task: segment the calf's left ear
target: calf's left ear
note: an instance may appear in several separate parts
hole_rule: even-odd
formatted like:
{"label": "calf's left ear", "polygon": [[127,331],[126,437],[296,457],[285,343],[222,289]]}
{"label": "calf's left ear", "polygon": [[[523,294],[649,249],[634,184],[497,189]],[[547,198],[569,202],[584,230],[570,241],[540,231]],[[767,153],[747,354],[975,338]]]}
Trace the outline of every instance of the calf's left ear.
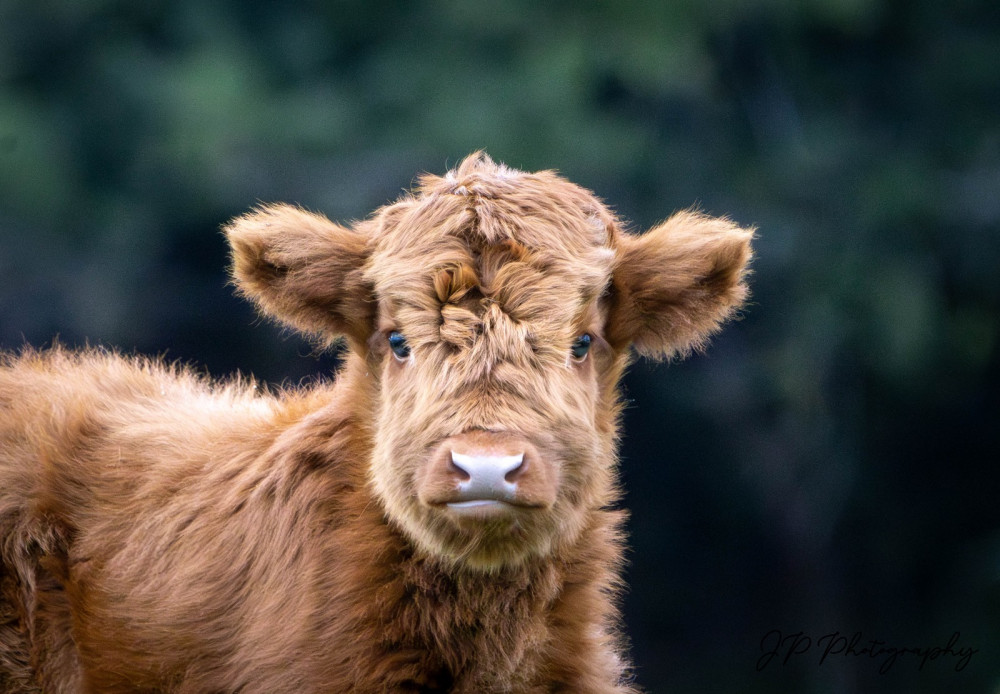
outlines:
{"label": "calf's left ear", "polygon": [[253,301],[262,312],[302,332],[320,337],[328,342],[342,335],[362,343],[370,335],[374,322],[374,304],[371,287],[363,280],[362,271],[368,255],[366,237],[356,230],[335,224],[325,217],[290,205],[266,205],[231,221],[224,229],[231,247],[232,274],[239,291]]}
{"label": "calf's left ear", "polygon": [[679,212],[646,233],[638,236],[623,234],[618,238],[618,258],[613,278],[612,302],[607,332],[610,343],[621,347],[631,343],[639,354],[656,359],[683,356],[704,346],[706,339],[739,309],[749,293],[745,280],[752,252],[750,245],[754,230],[741,228],[726,219],[711,218],[696,212]]}

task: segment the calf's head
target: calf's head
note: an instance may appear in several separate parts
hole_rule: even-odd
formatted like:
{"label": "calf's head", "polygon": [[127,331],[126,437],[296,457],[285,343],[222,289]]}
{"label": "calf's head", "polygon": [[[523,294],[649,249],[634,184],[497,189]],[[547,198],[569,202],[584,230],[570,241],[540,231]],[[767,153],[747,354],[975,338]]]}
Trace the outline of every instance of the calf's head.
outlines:
{"label": "calf's head", "polygon": [[475,570],[490,570],[546,555],[578,540],[592,513],[614,501],[616,481],[617,384],[632,349],[645,356],[665,359],[698,348],[743,302],[752,231],[692,212],[679,213],[643,235],[626,234],[613,214],[589,192],[550,172],[525,173],[506,168],[477,153],[442,177],[424,176],[415,191],[349,228],[318,215],[285,205],[264,206],[227,226],[237,285],[264,311],[296,329],[329,340],[344,336],[352,350],[366,361],[377,404],[372,416],[375,444],[368,462],[372,489],[388,518],[422,551]]}

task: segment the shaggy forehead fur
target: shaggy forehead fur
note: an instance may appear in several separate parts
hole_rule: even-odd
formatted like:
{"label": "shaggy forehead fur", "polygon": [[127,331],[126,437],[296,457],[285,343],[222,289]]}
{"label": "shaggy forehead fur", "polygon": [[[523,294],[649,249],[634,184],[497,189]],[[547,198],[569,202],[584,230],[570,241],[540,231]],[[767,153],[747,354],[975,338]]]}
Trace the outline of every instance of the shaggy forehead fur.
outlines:
{"label": "shaggy forehead fur", "polygon": [[539,349],[550,341],[565,346],[587,306],[603,292],[613,269],[616,220],[592,194],[550,172],[524,173],[497,164],[482,154],[474,154],[443,177],[424,175],[415,194],[383,209],[368,224],[373,251],[366,275],[382,302],[382,314],[389,317],[386,329],[394,320],[405,324],[408,339],[414,344],[441,342],[457,347],[469,346],[483,327],[501,312],[515,324],[532,326],[526,337]]}

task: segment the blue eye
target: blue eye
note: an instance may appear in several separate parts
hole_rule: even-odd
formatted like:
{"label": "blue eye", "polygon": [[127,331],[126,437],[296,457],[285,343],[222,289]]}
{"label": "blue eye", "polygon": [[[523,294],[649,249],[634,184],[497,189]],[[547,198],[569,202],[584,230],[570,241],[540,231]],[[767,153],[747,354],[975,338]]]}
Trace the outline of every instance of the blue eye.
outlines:
{"label": "blue eye", "polygon": [[409,357],[411,351],[405,337],[400,332],[392,331],[388,337],[388,343],[395,357],[400,360],[404,360]]}
{"label": "blue eye", "polygon": [[578,361],[582,361],[587,355],[591,345],[592,339],[589,334],[583,334],[576,339],[571,348],[571,353],[573,358]]}

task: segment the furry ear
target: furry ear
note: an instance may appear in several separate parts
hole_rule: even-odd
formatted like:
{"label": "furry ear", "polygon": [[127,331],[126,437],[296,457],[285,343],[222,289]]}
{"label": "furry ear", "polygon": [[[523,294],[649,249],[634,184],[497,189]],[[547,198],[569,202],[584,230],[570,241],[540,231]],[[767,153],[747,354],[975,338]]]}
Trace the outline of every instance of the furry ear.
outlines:
{"label": "furry ear", "polygon": [[252,300],[262,312],[300,331],[331,341],[342,334],[363,343],[374,328],[374,302],[372,289],[361,277],[368,253],[365,236],[358,231],[337,225],[325,217],[290,205],[277,204],[260,207],[230,222],[224,229],[231,247],[232,275],[239,292]]}
{"label": "furry ear", "polygon": [[633,345],[639,354],[656,359],[685,356],[693,350],[703,347],[709,336],[742,305],[748,294],[745,278],[751,254],[750,244],[754,230],[740,228],[726,219],[710,218],[694,211],[679,212],[641,236],[624,234],[619,237],[617,266],[613,278],[612,302],[608,328],[609,341],[617,346]]}

